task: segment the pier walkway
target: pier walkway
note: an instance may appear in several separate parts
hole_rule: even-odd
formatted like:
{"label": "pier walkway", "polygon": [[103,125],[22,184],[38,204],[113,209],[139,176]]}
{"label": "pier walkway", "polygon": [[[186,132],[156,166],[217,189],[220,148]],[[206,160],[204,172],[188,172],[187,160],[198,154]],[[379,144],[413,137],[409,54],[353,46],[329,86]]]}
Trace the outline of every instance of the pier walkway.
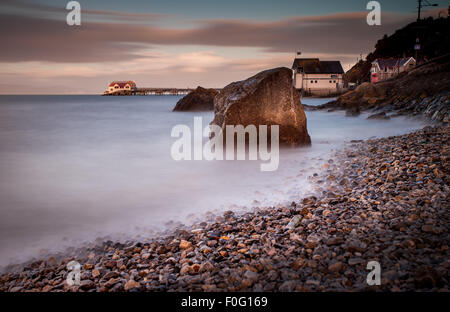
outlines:
{"label": "pier walkway", "polygon": [[[104,95],[107,96],[122,96],[145,95],[182,95],[187,94],[194,90],[195,89],[185,88],[182,89],[178,88],[136,88],[135,90],[131,90],[129,91],[123,90],[112,93],[109,93],[105,92]],[[221,90],[219,89],[215,89],[219,91]]]}

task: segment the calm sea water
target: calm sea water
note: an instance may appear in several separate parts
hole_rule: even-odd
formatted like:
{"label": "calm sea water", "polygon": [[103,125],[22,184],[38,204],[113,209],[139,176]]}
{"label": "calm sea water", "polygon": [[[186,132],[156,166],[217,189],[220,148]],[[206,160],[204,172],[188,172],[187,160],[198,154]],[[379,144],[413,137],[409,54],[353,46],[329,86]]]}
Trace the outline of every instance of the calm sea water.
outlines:
{"label": "calm sea water", "polygon": [[[118,239],[136,236],[145,237],[151,235],[152,231],[164,229],[168,221],[188,223],[210,211],[217,212],[224,210],[288,202],[312,191],[306,177],[318,170],[321,163],[327,160],[332,150],[340,147],[348,140],[400,134],[422,127],[426,123],[415,120],[397,119],[386,121],[366,120],[364,115],[357,118],[344,117],[344,113],[307,112],[308,128],[313,143],[313,147],[281,150],[279,170],[272,172],[261,172],[257,161],[174,161],[170,155],[170,149],[175,139],[170,136],[172,126],[179,124],[193,125],[193,116],[203,116],[204,128],[213,118],[213,113],[178,113],[170,112],[180,97],[171,96],[120,97],[81,96],[0,96],[0,266],[26,260],[71,246],[78,246],[102,236]],[[323,104],[328,99],[303,99],[304,103],[314,105]]]}

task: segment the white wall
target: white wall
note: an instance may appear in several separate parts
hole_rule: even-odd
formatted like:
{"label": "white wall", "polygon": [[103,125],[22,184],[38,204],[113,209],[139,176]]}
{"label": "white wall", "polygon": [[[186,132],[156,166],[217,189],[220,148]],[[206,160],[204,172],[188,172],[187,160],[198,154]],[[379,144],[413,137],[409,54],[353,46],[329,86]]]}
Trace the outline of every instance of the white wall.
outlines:
{"label": "white wall", "polygon": [[302,76],[304,75],[297,73],[295,75],[295,88],[297,89],[301,89],[302,87],[302,81],[303,77]]}
{"label": "white wall", "polygon": [[[128,84],[125,85],[124,88],[119,88],[121,87],[117,84],[113,87],[108,87],[107,93],[112,93],[122,91],[129,91],[131,90],[131,86]],[[115,88],[115,86],[118,86],[118,88]]]}
{"label": "white wall", "polygon": [[333,74],[304,74],[304,75],[296,73],[295,76],[295,87],[298,89],[305,89],[306,91],[323,90],[337,91],[338,88],[343,88],[343,83],[342,74],[337,75]]}

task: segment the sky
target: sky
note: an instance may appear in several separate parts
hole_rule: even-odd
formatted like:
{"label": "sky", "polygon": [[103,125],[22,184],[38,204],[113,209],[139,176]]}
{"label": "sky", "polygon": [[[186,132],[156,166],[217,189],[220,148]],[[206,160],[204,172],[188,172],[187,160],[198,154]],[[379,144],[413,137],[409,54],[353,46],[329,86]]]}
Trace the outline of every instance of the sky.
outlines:
{"label": "sky", "polygon": [[[233,81],[244,79],[266,69],[283,66],[290,67],[297,51],[302,51],[301,57],[317,57],[323,60],[340,60],[346,72],[361,57],[372,51],[377,40],[416,19],[417,0],[381,0],[381,26],[369,26],[366,21],[368,1],[354,0],[229,0],[225,1],[209,0],[79,0],[81,7],[81,26],[69,26],[66,22],[68,0],[0,0],[0,37],[2,41],[0,52],[0,94],[101,94],[112,80],[134,80],[139,87],[222,87]],[[440,12],[446,16],[450,0],[437,0],[438,7],[426,8],[423,16],[437,16]]]}

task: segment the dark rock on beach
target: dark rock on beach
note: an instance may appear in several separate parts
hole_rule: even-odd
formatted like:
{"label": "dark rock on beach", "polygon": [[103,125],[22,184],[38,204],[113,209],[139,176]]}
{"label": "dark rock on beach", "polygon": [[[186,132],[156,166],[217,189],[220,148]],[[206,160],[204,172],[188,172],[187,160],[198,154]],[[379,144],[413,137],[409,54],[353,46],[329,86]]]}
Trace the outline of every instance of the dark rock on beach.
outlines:
{"label": "dark rock on beach", "polygon": [[387,120],[391,118],[385,114],[387,113],[383,112],[382,112],[380,113],[374,114],[367,117],[367,119],[372,119],[383,120]]}
{"label": "dark rock on beach", "polygon": [[226,125],[242,125],[245,127],[249,125],[254,125],[257,127],[260,125],[279,125],[279,134],[280,144],[284,144],[292,146],[301,145],[309,145],[311,140],[307,130],[307,125],[306,116],[303,110],[299,95],[293,86],[292,81],[292,71],[287,68],[277,68],[261,72],[243,81],[234,82],[226,86],[216,97],[214,101],[214,105],[215,117],[211,124],[217,125],[221,127],[224,134]]}
{"label": "dark rock on beach", "polygon": [[219,93],[214,89],[206,89],[199,86],[193,91],[188,94],[177,102],[176,106],[174,107],[173,111],[214,111],[214,97]]}

